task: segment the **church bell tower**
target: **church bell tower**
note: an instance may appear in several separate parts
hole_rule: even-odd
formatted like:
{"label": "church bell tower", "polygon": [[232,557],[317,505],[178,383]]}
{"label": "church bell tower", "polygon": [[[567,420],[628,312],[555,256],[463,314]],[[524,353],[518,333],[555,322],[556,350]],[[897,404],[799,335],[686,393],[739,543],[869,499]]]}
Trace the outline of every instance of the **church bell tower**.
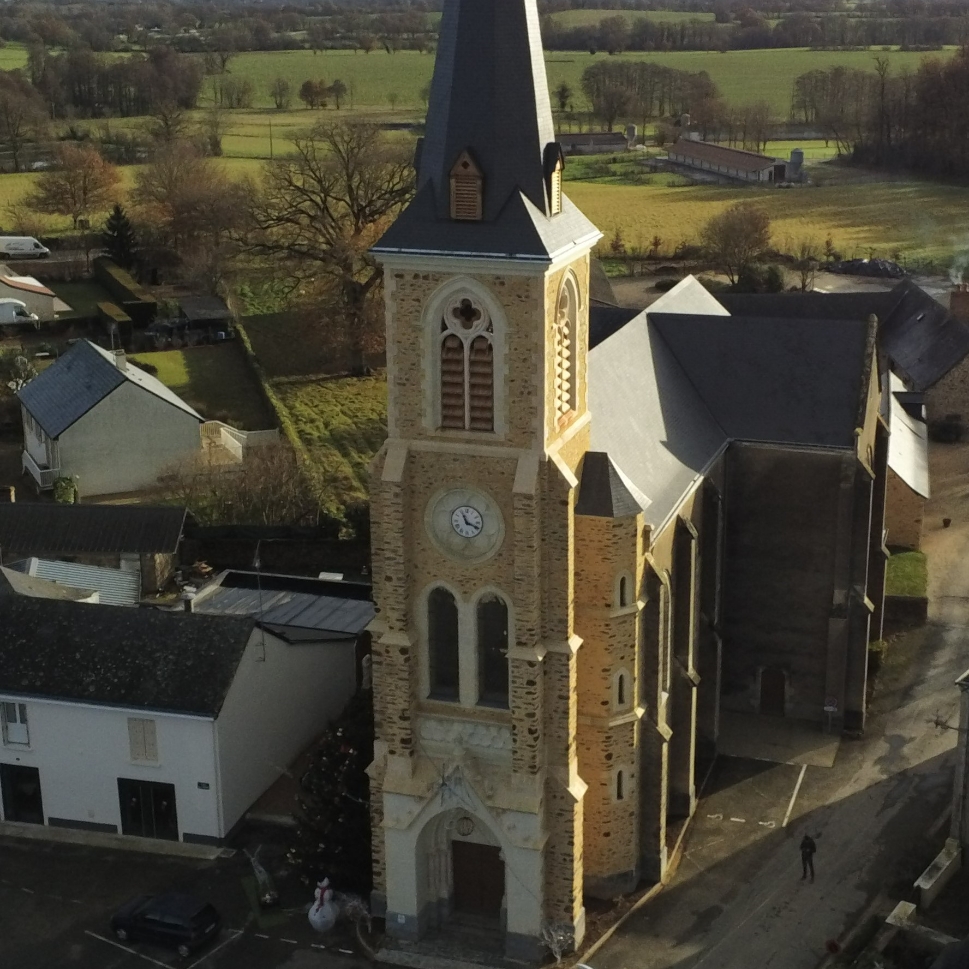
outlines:
{"label": "church bell tower", "polygon": [[370,771],[374,850],[374,913],[385,914],[388,935],[417,941],[462,914],[495,929],[508,957],[537,961],[550,931],[579,943],[584,932],[582,841],[584,784],[577,770],[576,651],[573,611],[575,473],[590,440],[586,374],[590,251],[601,235],[562,192],[563,155],[555,139],[535,0],[445,0],[425,137],[419,151],[416,197],[373,251],[385,269],[389,438],[371,467],[373,580],[378,615],[372,627],[376,750]]}

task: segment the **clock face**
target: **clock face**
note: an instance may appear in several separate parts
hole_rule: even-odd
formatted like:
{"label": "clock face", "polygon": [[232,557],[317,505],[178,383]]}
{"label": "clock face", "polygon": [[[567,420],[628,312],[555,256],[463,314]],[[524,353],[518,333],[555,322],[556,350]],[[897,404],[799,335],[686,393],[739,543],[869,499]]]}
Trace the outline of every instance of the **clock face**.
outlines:
{"label": "clock face", "polygon": [[464,538],[474,538],[482,532],[484,522],[482,516],[477,509],[469,505],[462,505],[453,511],[451,517],[452,527],[457,534]]}
{"label": "clock face", "polygon": [[449,557],[468,562],[482,561],[495,553],[500,545],[504,534],[504,528],[501,512],[492,498],[485,493],[470,487],[445,488],[436,493],[428,504],[425,516],[425,526],[436,547]]}

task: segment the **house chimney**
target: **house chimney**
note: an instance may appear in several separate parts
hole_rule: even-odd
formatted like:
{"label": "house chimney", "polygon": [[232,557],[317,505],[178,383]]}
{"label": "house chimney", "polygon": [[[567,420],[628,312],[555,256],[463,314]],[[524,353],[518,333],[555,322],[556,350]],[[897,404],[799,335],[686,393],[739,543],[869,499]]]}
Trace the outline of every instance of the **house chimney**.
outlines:
{"label": "house chimney", "polygon": [[962,322],[969,323],[969,284],[963,283],[959,283],[950,291],[950,302],[949,306],[951,315]]}
{"label": "house chimney", "polygon": [[118,349],[114,351],[116,366],[119,371],[127,371],[127,364],[125,351],[122,349]]}

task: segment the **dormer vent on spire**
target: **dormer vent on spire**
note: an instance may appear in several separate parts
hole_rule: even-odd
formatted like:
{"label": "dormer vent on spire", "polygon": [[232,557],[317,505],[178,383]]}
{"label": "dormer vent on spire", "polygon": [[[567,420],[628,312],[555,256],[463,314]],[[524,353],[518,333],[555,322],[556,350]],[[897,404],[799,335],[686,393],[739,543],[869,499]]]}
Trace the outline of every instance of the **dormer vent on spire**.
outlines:
{"label": "dormer vent on spire", "polygon": [[480,221],[483,217],[483,180],[481,172],[468,151],[463,151],[450,172],[450,214],[452,219],[468,221]]}
{"label": "dormer vent on spire", "polygon": [[562,210],[562,183],[565,160],[561,144],[552,142],[548,144],[544,151],[544,169],[547,195],[548,199],[548,212],[550,216],[559,215]]}

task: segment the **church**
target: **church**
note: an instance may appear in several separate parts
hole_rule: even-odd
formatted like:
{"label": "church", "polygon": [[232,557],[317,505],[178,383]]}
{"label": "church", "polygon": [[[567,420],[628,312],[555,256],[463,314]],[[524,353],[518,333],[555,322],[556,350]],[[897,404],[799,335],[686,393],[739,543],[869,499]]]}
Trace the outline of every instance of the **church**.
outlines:
{"label": "church", "polygon": [[386,933],[406,948],[444,933],[495,943],[505,958],[538,962],[552,937],[582,944],[586,897],[609,898],[667,877],[674,834],[695,810],[698,786],[716,751],[722,717],[789,718],[835,731],[864,729],[868,641],[880,635],[886,561],[882,546],[888,442],[873,319],[805,319],[733,314],[691,278],[642,312],[601,305],[590,288],[591,252],[602,235],[563,193],[564,154],[555,139],[535,0],[446,0],[415,198],[372,251],[385,270],[389,437],[372,465],[373,667],[376,743],[370,774],[374,857],[373,914],[386,916]]}

